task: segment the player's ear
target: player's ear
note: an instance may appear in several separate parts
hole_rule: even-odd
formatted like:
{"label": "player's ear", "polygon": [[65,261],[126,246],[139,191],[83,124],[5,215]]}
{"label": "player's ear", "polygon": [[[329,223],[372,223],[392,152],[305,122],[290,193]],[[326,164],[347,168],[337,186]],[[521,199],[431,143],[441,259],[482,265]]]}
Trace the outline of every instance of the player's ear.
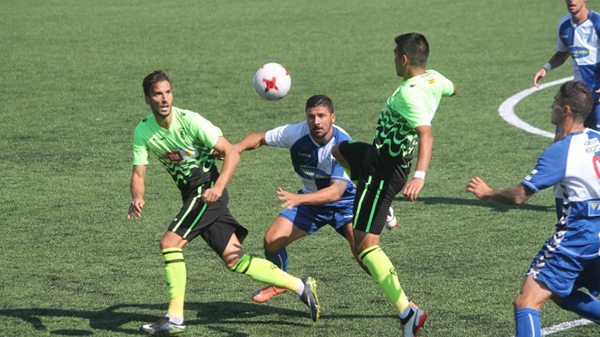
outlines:
{"label": "player's ear", "polygon": [[335,112],[332,112],[331,115],[331,119],[332,123],[335,123],[336,117]]}
{"label": "player's ear", "polygon": [[409,64],[410,62],[408,58],[405,54],[402,54],[402,64],[405,66]]}

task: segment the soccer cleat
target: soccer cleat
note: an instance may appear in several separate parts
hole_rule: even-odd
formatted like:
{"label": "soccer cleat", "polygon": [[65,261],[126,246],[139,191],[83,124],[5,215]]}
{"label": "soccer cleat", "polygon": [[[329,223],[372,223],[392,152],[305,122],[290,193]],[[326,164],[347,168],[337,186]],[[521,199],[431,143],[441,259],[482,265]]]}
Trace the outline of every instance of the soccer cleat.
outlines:
{"label": "soccer cleat", "polygon": [[392,207],[390,207],[386,218],[385,227],[389,230],[391,230],[397,227],[398,225],[396,218],[393,211]]}
{"label": "soccer cleat", "polygon": [[143,332],[150,334],[159,334],[171,336],[179,336],[183,335],[185,329],[185,325],[176,324],[169,321],[169,317],[165,317],[155,322],[150,324],[142,325],[140,329]]}
{"label": "soccer cleat", "polygon": [[320,313],[320,306],[318,301],[317,292],[317,287],[316,280],[311,277],[307,277],[300,280],[304,283],[304,292],[300,295],[300,299],[309,307],[311,319],[315,322],[319,319]]}
{"label": "soccer cleat", "polygon": [[400,321],[402,325],[403,331],[403,337],[416,337],[423,326],[425,321],[427,317],[425,312],[421,309],[411,310],[411,311],[408,317]]}
{"label": "soccer cleat", "polygon": [[288,291],[288,289],[276,287],[276,286],[269,285],[269,286],[263,288],[255,291],[252,295],[252,300],[258,303],[263,303],[280,294],[284,293]]}

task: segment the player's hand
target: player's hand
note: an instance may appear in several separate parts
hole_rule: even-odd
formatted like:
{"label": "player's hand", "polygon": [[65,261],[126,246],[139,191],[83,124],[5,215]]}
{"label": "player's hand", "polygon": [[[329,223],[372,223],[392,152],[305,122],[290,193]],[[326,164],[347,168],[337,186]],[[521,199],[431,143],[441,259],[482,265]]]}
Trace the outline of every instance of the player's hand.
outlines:
{"label": "player's hand", "polygon": [[470,179],[470,181],[467,187],[467,191],[473,194],[479,198],[484,199],[492,190],[481,178],[477,177]]}
{"label": "player's hand", "polygon": [[281,188],[278,188],[277,195],[278,193],[278,198],[285,202],[280,206],[283,208],[294,209],[292,208],[301,204],[301,197],[300,195],[291,193],[286,191]]}
{"label": "player's hand", "polygon": [[[600,93],[600,89],[594,91],[597,93]],[[600,98],[597,100],[600,101]]]}
{"label": "player's hand", "polygon": [[421,189],[423,188],[424,184],[424,179],[420,178],[414,178],[406,184],[403,190],[403,194],[406,198],[412,202],[416,201],[416,200]]}
{"label": "player's hand", "polygon": [[538,82],[540,79],[546,76],[547,72],[544,68],[542,68],[534,75],[533,82],[535,87],[539,89],[540,85]]}
{"label": "player's hand", "polygon": [[131,219],[132,217],[136,219],[142,218],[141,217],[142,209],[145,204],[145,200],[142,198],[137,198],[133,199],[130,205],[127,215],[127,219]]}
{"label": "player's hand", "polygon": [[209,205],[212,203],[216,202],[222,195],[223,191],[223,189],[218,187],[213,187],[206,190],[202,193],[202,200]]}
{"label": "player's hand", "polygon": [[224,153],[222,153],[218,151],[213,149],[212,156],[214,158],[217,160],[224,160]]}

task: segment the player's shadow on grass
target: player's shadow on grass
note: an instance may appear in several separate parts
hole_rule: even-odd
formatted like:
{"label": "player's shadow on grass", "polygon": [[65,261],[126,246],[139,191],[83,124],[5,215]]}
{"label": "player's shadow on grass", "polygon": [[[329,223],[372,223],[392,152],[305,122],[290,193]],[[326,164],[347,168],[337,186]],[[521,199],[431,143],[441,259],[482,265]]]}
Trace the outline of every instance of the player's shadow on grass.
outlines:
{"label": "player's shadow on grass", "polygon": [[[150,323],[157,320],[162,316],[136,313],[139,309],[165,311],[167,307],[163,304],[120,304],[98,311],[55,309],[16,309],[0,310],[0,317],[8,317],[19,318],[32,325],[36,330],[48,332],[53,335],[72,336],[82,336],[95,334],[91,330],[69,329],[50,329],[44,324],[43,319],[60,317],[71,318],[78,318],[89,320],[90,329],[116,332],[122,334],[140,334],[138,327],[144,323]],[[254,324],[259,325],[267,324],[272,325],[279,325],[285,328],[294,327],[309,327],[313,325],[307,310],[301,311],[275,307],[263,304],[231,302],[209,302],[205,303],[189,302],[186,305],[186,324],[190,329],[197,325],[202,325],[206,328],[222,333],[228,333],[232,336],[246,336],[247,334],[229,330],[225,325],[234,324],[250,325]],[[260,320],[251,320],[255,318],[274,314],[280,317],[275,319],[271,318]],[[369,315],[350,315],[355,318],[384,317]],[[298,318],[306,319],[306,323],[300,323],[289,320]],[[133,322],[135,323],[136,328],[123,327]]]}
{"label": "player's shadow on grass", "polygon": [[[421,202],[428,205],[440,204],[451,205],[474,206],[488,207],[497,212],[507,212],[514,209],[520,209],[544,212],[555,212],[555,205],[547,206],[524,204],[516,206],[506,205],[501,205],[478,199],[444,198],[446,197],[419,197],[416,202]],[[396,197],[396,201],[403,201],[410,202],[401,195]]]}

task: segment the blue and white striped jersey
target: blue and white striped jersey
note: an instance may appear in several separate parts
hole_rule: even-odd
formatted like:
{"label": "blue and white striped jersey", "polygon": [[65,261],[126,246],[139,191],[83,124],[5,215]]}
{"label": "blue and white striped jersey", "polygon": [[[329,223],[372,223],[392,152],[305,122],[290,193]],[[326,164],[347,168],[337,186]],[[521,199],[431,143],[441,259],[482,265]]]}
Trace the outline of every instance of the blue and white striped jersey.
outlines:
{"label": "blue and white striped jersey", "polygon": [[583,131],[575,132],[570,134],[562,140],[555,143],[545,150],[539,159],[535,168],[521,183],[536,192],[556,184],[555,193],[564,197],[563,217],[559,221],[559,225],[568,225],[578,220],[588,220],[600,226],[600,132],[587,128]]}
{"label": "blue and white striped jersey", "polygon": [[558,34],[557,51],[564,52],[568,51],[572,58],[574,78],[575,81],[581,81],[585,83],[593,93],[595,100],[598,100],[600,94],[595,92],[600,86],[600,41],[599,37],[600,25],[600,15],[590,10],[588,18],[579,25],[574,24],[571,18],[571,15],[567,15],[560,20],[558,26]]}
{"label": "blue and white striped jersey", "polygon": [[308,124],[304,121],[299,123],[286,125],[275,128],[266,132],[265,139],[267,145],[290,149],[291,158],[295,171],[300,177],[304,186],[301,193],[312,193],[331,185],[331,180],[336,179],[342,180],[348,182],[348,186],[339,201],[326,204],[326,206],[338,206],[346,205],[353,202],[355,194],[356,188],[340,164],[336,161],[331,152],[333,147],[340,142],[351,140],[351,137],[341,128],[334,125],[333,134],[330,140],[324,145],[320,145],[311,138]]}

